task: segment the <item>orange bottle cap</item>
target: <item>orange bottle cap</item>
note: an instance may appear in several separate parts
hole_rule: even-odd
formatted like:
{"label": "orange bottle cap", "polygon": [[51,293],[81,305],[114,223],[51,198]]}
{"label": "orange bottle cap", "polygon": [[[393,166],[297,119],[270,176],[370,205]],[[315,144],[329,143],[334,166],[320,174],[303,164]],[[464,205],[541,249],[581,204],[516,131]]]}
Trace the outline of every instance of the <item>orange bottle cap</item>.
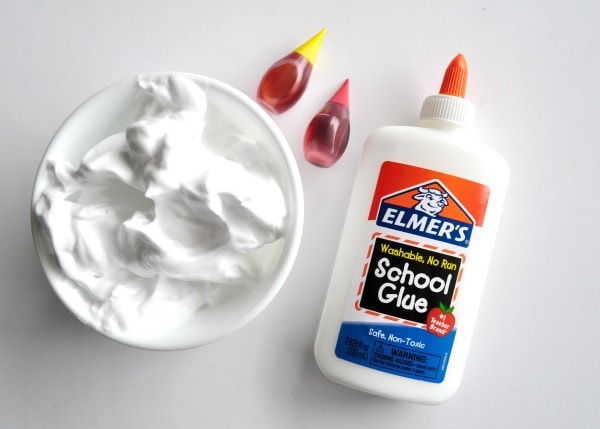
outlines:
{"label": "orange bottle cap", "polygon": [[440,94],[455,96],[464,98],[465,96],[468,73],[467,64],[464,56],[459,53],[450,63],[447,68],[444,77],[439,93]]}
{"label": "orange bottle cap", "polygon": [[430,96],[425,99],[421,109],[420,121],[441,121],[454,124],[464,128],[470,127],[473,122],[475,112],[474,107],[471,103],[464,99],[468,74],[466,60],[462,54],[458,54],[450,63],[446,70],[439,94]]}

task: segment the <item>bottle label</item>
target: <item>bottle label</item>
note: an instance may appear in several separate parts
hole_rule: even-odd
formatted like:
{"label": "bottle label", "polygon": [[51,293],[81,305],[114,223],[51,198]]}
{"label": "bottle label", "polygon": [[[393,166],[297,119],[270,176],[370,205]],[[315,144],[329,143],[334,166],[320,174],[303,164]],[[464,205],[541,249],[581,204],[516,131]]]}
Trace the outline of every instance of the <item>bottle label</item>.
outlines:
{"label": "bottle label", "polygon": [[483,225],[489,194],[489,187],[462,178],[418,167],[386,161],[381,166],[370,210],[358,265],[353,281],[335,351],[339,358],[377,370],[396,375],[436,383],[443,382],[460,318],[460,297],[468,272],[468,253],[476,241]]}

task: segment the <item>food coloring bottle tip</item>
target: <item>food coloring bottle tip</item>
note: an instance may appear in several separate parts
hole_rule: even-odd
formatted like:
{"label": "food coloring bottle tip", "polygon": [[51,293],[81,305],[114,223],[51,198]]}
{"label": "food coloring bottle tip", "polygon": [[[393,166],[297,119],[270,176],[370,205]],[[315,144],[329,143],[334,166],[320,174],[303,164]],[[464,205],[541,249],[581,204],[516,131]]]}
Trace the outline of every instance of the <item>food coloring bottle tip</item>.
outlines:
{"label": "food coloring bottle tip", "polygon": [[349,109],[349,79],[346,79],[342,85],[310,122],[305,132],[303,148],[305,159],[309,162],[319,167],[329,167],[339,160],[345,151],[348,143],[350,132]]}
{"label": "food coloring bottle tip", "polygon": [[313,37],[297,48],[296,47],[295,52],[303,56],[314,66],[321,44],[326,31],[325,27],[315,35]]}
{"label": "food coloring bottle tip", "polygon": [[263,76],[258,88],[257,95],[258,102],[268,111],[275,114],[283,113],[293,106],[300,99],[307,87],[326,29],[322,29],[317,34],[271,66]]}
{"label": "food coloring bottle tip", "polygon": [[388,126],[373,131],[366,140],[356,176],[315,342],[315,358],[322,372],[330,379],[346,386],[384,397],[427,404],[438,404],[450,398],[458,389],[465,366],[503,205],[509,178],[509,168],[503,157],[481,143],[470,129],[474,116],[473,104],[464,99],[468,72],[465,56],[458,54],[447,67],[439,93],[428,97],[424,100],[417,126]]}

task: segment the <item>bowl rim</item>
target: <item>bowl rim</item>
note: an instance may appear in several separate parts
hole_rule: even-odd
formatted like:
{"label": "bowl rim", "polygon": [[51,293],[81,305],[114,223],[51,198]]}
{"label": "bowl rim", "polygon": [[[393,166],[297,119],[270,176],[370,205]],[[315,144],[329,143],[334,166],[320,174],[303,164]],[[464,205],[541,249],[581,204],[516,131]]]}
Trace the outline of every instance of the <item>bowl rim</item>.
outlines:
{"label": "bowl rim", "polygon": [[[80,103],[66,118],[58,128],[46,146],[36,171],[30,198],[30,226],[36,254],[48,282],[65,307],[79,320],[94,331],[121,344],[149,350],[176,350],[189,349],[210,343],[226,336],[244,327],[267,307],[279,292],[288,278],[296,259],[299,250],[304,224],[304,200],[302,183],[297,163],[289,144],[283,133],[268,113],[246,94],[232,86],[219,80],[195,73],[171,71],[158,71],[134,75],[114,82],[97,91]],[[276,266],[273,281],[264,286],[254,301],[254,305],[249,308],[234,322],[211,334],[199,335],[184,341],[156,341],[146,338],[138,338],[104,332],[96,328],[81,317],[64,296],[63,283],[51,273],[57,269],[48,259],[42,240],[42,228],[35,212],[35,205],[44,187],[42,182],[43,170],[47,164],[52,149],[58,144],[62,133],[71,126],[88,106],[103,97],[111,97],[113,90],[119,92],[131,87],[140,76],[164,75],[177,74],[186,76],[211,88],[215,88],[244,107],[260,121],[272,137],[272,144],[276,147],[284,162],[282,169],[289,177],[289,189],[286,191],[293,215],[288,218],[284,248],[285,257],[281,257]]]}

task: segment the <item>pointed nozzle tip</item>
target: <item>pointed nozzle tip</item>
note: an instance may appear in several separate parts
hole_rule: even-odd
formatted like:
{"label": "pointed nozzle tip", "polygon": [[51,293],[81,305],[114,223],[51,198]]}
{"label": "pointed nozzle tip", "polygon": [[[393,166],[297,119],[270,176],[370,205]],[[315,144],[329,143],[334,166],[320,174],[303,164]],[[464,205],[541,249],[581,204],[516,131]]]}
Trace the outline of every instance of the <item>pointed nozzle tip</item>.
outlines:
{"label": "pointed nozzle tip", "polygon": [[326,27],[319,31],[319,32],[306,42],[300,46],[295,50],[298,54],[303,55],[310,63],[314,65],[319,50],[324,36],[326,31]]}
{"label": "pointed nozzle tip", "polygon": [[462,53],[458,53],[453,59],[450,63],[449,67],[455,66],[453,67],[460,67],[466,69],[467,69],[467,63],[465,57]]}
{"label": "pointed nozzle tip", "polygon": [[465,94],[468,75],[468,69],[466,60],[463,54],[459,53],[454,58],[447,67],[439,93],[441,94],[455,96],[464,98]]}
{"label": "pointed nozzle tip", "polygon": [[331,98],[328,102],[332,102],[340,104],[348,109],[349,109],[349,79],[347,78],[341,86]]}

